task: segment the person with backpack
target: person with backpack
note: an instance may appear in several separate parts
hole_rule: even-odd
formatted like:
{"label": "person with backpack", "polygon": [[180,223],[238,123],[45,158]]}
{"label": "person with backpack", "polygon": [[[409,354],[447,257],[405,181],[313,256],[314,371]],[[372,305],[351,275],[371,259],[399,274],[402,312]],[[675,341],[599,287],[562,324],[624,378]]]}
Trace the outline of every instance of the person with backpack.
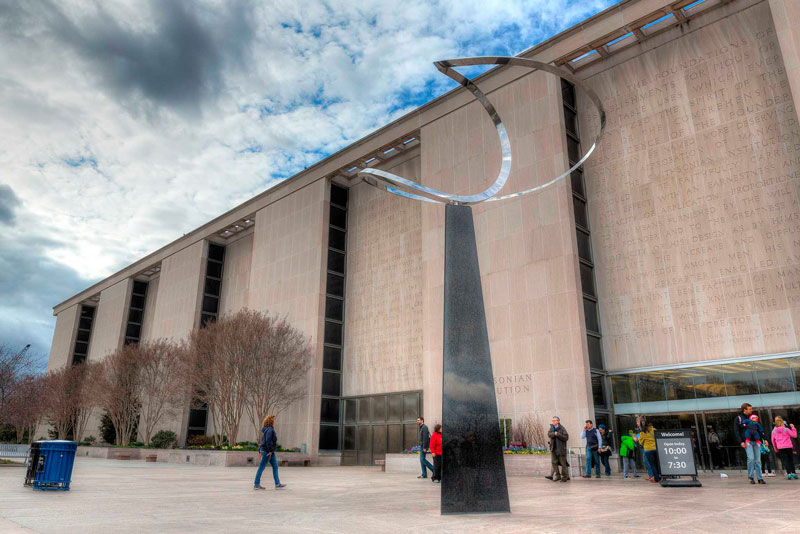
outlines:
{"label": "person with backpack", "polygon": [[747,466],[748,476],[750,484],[756,484],[755,479],[757,477],[760,484],[765,484],[761,474],[761,461],[760,440],[750,439],[751,437],[755,438],[758,433],[758,429],[755,425],[761,426],[756,420],[752,428],[748,433],[748,429],[751,425],[750,417],[753,413],[753,408],[751,404],[744,402],[741,406],[741,411],[734,420],[734,435],[737,441],[744,450],[747,458]]}
{"label": "person with backpack", "polygon": [[600,465],[600,461],[598,452],[602,438],[599,430],[595,429],[591,420],[586,420],[584,429],[582,430],[581,439],[586,439],[586,471],[585,475],[580,475],[584,478],[591,478],[592,465],[594,464],[596,474],[596,478],[601,478]]}
{"label": "person with backpack", "polygon": [[772,431],[771,438],[774,450],[776,451],[781,461],[783,468],[786,472],[787,476],[787,480],[798,479],[798,475],[795,472],[795,465],[793,455],[794,454],[792,439],[797,439],[797,431],[794,424],[791,424],[787,427],[782,417],[779,416],[775,418],[775,425]]}
{"label": "person with backpack", "polygon": [[630,478],[628,474],[629,469],[632,465],[633,478],[640,478],[637,472],[636,465],[635,452],[636,446],[633,438],[634,434],[632,430],[628,432],[628,435],[621,436],[621,445],[619,454],[623,461],[623,475],[625,479]]}

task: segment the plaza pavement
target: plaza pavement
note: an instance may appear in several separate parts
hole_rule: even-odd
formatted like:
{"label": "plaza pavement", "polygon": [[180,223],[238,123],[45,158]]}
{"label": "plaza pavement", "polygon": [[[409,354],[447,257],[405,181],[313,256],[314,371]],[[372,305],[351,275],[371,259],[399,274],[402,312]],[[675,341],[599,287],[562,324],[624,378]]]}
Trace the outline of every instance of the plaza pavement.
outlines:
{"label": "plaza pavement", "polygon": [[542,478],[510,477],[509,482],[512,513],[459,516],[439,516],[439,486],[411,475],[382,473],[375,467],[281,467],[281,480],[289,485],[282,491],[271,489],[271,472],[264,472],[265,491],[252,491],[253,468],[204,467],[78,458],[75,466],[71,492],[42,492],[23,487],[23,468],[0,467],[0,533],[32,532],[51,533],[169,533],[173,532],[314,533],[460,532],[579,533],[681,533],[800,532],[800,482],[771,478],[765,486],[750,486],[741,475],[724,480],[716,476],[703,477],[703,488],[663,488],[643,480],[577,479],[567,483],[554,483]]}

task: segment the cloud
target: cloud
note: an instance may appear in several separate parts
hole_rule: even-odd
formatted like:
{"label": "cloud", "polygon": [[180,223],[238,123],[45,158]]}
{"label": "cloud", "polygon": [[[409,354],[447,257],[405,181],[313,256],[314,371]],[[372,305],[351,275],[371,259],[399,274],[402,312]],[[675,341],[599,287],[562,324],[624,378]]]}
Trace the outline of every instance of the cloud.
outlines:
{"label": "cloud", "polygon": [[473,55],[516,54],[608,6],[613,0],[406,1],[399,9],[388,9],[383,1],[338,2],[274,0],[270,2],[165,0],[100,2],[31,0],[0,0],[0,166],[7,189],[0,189],[0,224],[4,225],[1,260],[8,269],[1,290],[14,292],[14,299],[1,294],[0,335],[45,339],[52,330],[51,306],[108,275],[455,86],[431,64],[436,59]]}
{"label": "cloud", "polygon": [[14,210],[21,203],[14,193],[13,189],[9,186],[5,184],[0,184],[0,224],[12,225],[15,219]]}

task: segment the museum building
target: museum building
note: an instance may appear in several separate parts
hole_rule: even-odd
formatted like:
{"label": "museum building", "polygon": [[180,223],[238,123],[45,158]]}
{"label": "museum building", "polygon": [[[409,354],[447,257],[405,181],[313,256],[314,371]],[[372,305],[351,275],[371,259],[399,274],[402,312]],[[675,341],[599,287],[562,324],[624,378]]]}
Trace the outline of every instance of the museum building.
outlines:
{"label": "museum building", "polygon": [[[475,206],[473,212],[500,420],[512,424],[529,413],[548,421],[556,413],[575,436],[588,417],[623,432],[632,427],[634,414],[645,414],[661,428],[693,428],[700,449],[707,452],[706,430],[713,425],[726,445],[733,445],[729,420],[742,401],[753,404],[768,428],[775,414],[800,423],[800,131],[793,93],[800,95],[800,25],[800,3],[795,0],[625,0],[525,52],[520,56],[559,66],[586,82],[600,97],[607,113],[606,133],[584,167],[541,193]],[[422,413],[431,425],[441,420],[444,241],[444,206],[397,197],[363,182],[357,175],[362,168],[375,167],[457,195],[478,192],[492,182],[500,165],[500,145],[493,125],[471,93],[459,87],[273,187],[54,307],[57,319],[48,369],[103,357],[125,343],[162,338],[182,339],[208,321],[246,307],[284,315],[313,341],[315,360],[306,380],[307,396],[279,416],[278,431],[284,447],[302,447],[329,463],[366,464],[416,443],[416,417]],[[507,126],[512,149],[512,172],[503,194],[529,189],[567,171],[591,145],[600,125],[597,110],[572,84],[548,73],[503,65],[476,78]],[[181,437],[215,432],[205,411],[187,407],[181,417],[163,424]]]}

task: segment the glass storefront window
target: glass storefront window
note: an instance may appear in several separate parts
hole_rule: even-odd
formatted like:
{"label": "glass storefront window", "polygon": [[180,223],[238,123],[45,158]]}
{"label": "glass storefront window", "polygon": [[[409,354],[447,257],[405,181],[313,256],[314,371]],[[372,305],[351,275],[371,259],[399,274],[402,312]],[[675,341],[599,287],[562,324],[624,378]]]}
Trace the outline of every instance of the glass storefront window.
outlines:
{"label": "glass storefront window", "polygon": [[638,402],[638,395],[637,393],[635,377],[630,375],[619,375],[617,376],[612,376],[612,388],[614,399],[614,403],[633,403]]}
{"label": "glass storefront window", "polygon": [[653,402],[664,401],[666,398],[666,394],[663,376],[659,374],[649,373],[637,374],[637,386],[639,394],[640,402]]}
{"label": "glass storefront window", "polygon": [[794,380],[790,368],[785,360],[775,360],[771,361],[759,362],[755,365],[757,369],[756,373],[759,391],[763,394],[768,393],[778,393],[794,391]]}
{"label": "glass storefront window", "polygon": [[708,398],[726,396],[726,387],[721,373],[708,368],[691,368],[694,375],[694,382],[696,398]]}
{"label": "glass storefront window", "polygon": [[691,376],[681,372],[678,371],[674,372],[665,373],[666,388],[667,392],[667,400],[677,400],[694,399],[695,395],[694,384]]}
{"label": "glass storefront window", "polygon": [[727,396],[753,395],[758,394],[758,387],[755,376],[750,365],[744,363],[742,364],[732,364],[721,366],[726,386]]}

